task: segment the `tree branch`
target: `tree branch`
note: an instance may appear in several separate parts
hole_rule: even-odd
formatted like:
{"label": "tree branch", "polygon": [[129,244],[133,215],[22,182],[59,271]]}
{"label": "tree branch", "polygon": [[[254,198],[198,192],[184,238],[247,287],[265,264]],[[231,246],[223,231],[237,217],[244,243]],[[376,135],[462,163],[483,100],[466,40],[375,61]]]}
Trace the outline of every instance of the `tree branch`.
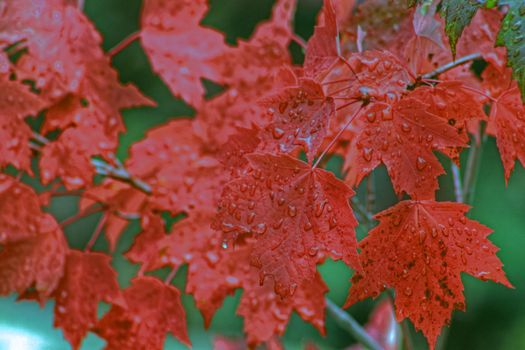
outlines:
{"label": "tree branch", "polygon": [[450,62],[444,65],[439,67],[432,71],[422,75],[418,77],[418,80],[425,79],[430,79],[456,67],[464,64],[471,61],[482,58],[481,54],[477,53],[475,53],[460,58],[452,62]]}
{"label": "tree branch", "polygon": [[347,331],[361,344],[367,348],[371,350],[384,350],[366,331],[352,316],[340,308],[334,303],[330,299],[326,298],[326,306],[327,312],[336,322],[339,326]]}

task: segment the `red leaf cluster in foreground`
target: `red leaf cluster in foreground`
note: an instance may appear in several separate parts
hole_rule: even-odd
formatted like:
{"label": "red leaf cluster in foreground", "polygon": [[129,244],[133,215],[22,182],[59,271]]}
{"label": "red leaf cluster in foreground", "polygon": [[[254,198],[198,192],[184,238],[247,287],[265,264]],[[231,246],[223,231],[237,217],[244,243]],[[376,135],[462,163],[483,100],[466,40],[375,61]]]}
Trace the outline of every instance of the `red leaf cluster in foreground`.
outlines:
{"label": "red leaf cluster in foreground", "polygon": [[[221,33],[200,23],[208,11],[207,0],[143,0],[139,38],[152,66],[173,93],[195,108],[196,117],[177,119],[147,132],[145,139],[133,145],[123,165],[114,156],[124,126],[121,109],[155,105],[134,86],[120,83],[109,54],[102,51],[100,33],[72,0],[4,0],[0,5],[0,165],[6,172],[0,175],[0,294],[20,293],[20,299],[55,300],[55,325],[76,350],[89,331],[107,340],[107,349],[161,349],[168,331],[185,344],[190,344],[180,293],[169,281],[180,265],[189,265],[185,292],[192,295],[208,326],[226,297],[243,289],[237,313],[243,317],[247,343],[217,340],[218,348],[235,348],[266,343],[268,348],[277,348],[293,311],[324,334],[326,286],[316,267],[328,258],[342,261],[355,272],[346,306],[392,287],[395,293],[395,315],[399,321],[407,317],[426,335],[431,348],[455,309],[465,310],[461,272],[509,286],[495,247],[487,238],[492,230],[466,217],[467,204],[435,201],[438,178],[446,172],[434,153],[438,152],[458,164],[460,152],[485,131],[496,137],[508,182],[516,159],[525,165],[525,108],[506,64],[504,48],[494,49],[494,38],[484,29],[498,27],[502,15],[496,10],[480,10],[457,45],[458,56],[478,53],[487,65],[480,75],[459,65],[437,72],[433,71],[452,62],[441,20],[435,13],[435,7],[406,9],[402,1],[370,0],[356,5],[351,1],[325,0],[313,35],[306,44],[292,31],[296,0],[277,0],[270,19],[259,24],[250,38],[229,46]],[[354,233],[357,223],[349,202],[361,181],[381,164],[385,165],[396,193],[410,197],[375,216],[379,222],[359,244]],[[69,247],[61,225],[46,211],[52,197],[64,192],[81,195],[80,216],[102,211],[102,218],[84,252]],[[129,286],[121,290],[107,253],[89,251],[100,233],[104,231],[112,253],[129,221],[138,219],[142,229],[125,257],[142,267]],[[392,332],[391,319],[378,315],[367,329],[388,348],[380,332]],[[326,158],[338,155],[344,159],[342,180],[322,168]],[[293,41],[304,47],[304,65],[293,65],[288,48]],[[48,188],[40,194],[20,180],[23,173],[36,177]],[[222,93],[206,99],[202,78],[224,86]],[[174,269],[165,282],[143,274],[164,267]],[[166,212],[185,217],[168,229],[161,213]],[[96,312],[101,301],[112,305],[100,320]],[[31,128],[31,118],[38,117],[43,122]]]}

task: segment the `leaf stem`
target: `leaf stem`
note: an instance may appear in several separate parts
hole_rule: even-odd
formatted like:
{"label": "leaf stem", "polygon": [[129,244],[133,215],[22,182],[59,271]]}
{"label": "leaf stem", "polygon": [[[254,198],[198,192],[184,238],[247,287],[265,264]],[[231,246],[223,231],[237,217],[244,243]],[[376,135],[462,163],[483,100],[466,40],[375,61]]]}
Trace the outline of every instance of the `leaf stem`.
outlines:
{"label": "leaf stem", "polygon": [[430,79],[456,67],[464,64],[471,61],[482,58],[481,54],[475,53],[460,58],[456,60],[439,67],[432,71],[419,76],[417,80]]}
{"label": "leaf stem", "polygon": [[344,131],[357,116],[362,109],[363,107],[364,106],[360,106],[358,110],[352,115],[344,126],[332,140],[324,150],[314,164],[312,168],[312,170],[316,168],[322,159],[326,154],[333,146],[337,141],[340,137]]}
{"label": "leaf stem", "polygon": [[340,327],[347,331],[361,344],[367,348],[371,350],[384,350],[366,331],[353,317],[335,304],[330,299],[326,298],[326,308],[327,312],[334,320]]}
{"label": "leaf stem", "polygon": [[169,285],[175,276],[177,272],[178,268],[179,267],[173,267],[169,274],[168,275],[165,279],[165,284]]}
{"label": "leaf stem", "polygon": [[461,177],[460,170],[456,164],[452,161],[451,162],[451,171],[453,176],[453,180],[455,196],[457,202],[462,203],[464,202],[463,189],[461,182]]}
{"label": "leaf stem", "polygon": [[86,245],[85,250],[87,252],[89,252],[93,246],[100,235],[106,222],[108,218],[108,216],[106,212],[101,218],[98,223],[90,239]]}
{"label": "leaf stem", "polygon": [[126,37],[120,42],[106,53],[111,58],[112,58],[123,50],[128,46],[134,41],[140,38],[141,34],[140,30],[132,33]]}
{"label": "leaf stem", "polygon": [[77,221],[78,220],[93,214],[103,211],[103,207],[95,204],[94,204],[84,210],[79,212],[72,216],[60,222],[59,225],[62,228],[71,224]]}

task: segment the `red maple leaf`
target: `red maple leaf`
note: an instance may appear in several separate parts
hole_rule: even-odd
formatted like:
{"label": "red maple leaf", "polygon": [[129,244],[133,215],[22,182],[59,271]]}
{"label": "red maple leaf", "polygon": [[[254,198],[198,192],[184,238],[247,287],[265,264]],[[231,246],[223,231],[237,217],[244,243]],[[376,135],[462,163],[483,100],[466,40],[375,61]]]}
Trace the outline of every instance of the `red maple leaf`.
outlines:
{"label": "red maple leaf", "polygon": [[97,324],[94,329],[95,333],[107,341],[105,349],[110,350],[130,349],[143,350],[162,350],[167,333],[172,333],[177,339],[189,346],[190,342],[186,328],[186,319],[185,312],[180,299],[180,293],[175,287],[167,285],[152,277],[138,277],[133,280],[131,286],[124,290],[123,294],[127,307],[125,308],[114,303],[111,308]]}
{"label": "red maple leaf", "polygon": [[50,217],[41,211],[39,197],[32,188],[5,174],[0,174],[0,225],[1,229],[0,236],[0,244],[15,242],[34,237],[39,233],[41,224],[51,225],[48,221]]}
{"label": "red maple leaf", "polygon": [[213,62],[214,58],[232,50],[224,43],[224,35],[210,28],[206,28],[198,24],[208,9],[207,1],[201,0],[184,0],[176,3],[172,1],[160,0],[148,0],[143,3],[141,38],[144,48],[151,61],[154,70],[161,76],[175,96],[180,96],[191,105],[198,106],[202,103],[205,90],[201,83],[201,78],[206,78],[221,83],[223,82],[223,78]]}
{"label": "red maple leaf", "polygon": [[514,167],[516,158],[525,166],[525,141],[523,137],[525,130],[525,107],[521,99],[519,89],[515,86],[503,92],[493,104],[489,118],[490,122],[488,132],[496,136],[496,140],[503,164],[505,177],[507,183]]}
{"label": "red maple leaf", "polygon": [[63,234],[58,225],[51,216],[46,216],[45,220],[42,220],[37,232],[34,236],[21,240],[4,244],[0,252],[0,295],[8,295],[13,292],[20,293],[24,292],[29,288],[33,286],[37,294],[36,298],[44,302],[56,288],[63,273],[64,266],[68,247]]}
{"label": "red maple leaf", "polygon": [[79,349],[82,340],[97,321],[98,303],[103,301],[125,307],[116,278],[116,274],[110,265],[110,257],[100,253],[85,253],[71,249],[67,255],[64,274],[55,291],[55,310],[54,326],[62,328],[65,337],[71,344],[74,349]]}
{"label": "red maple leaf", "polygon": [[24,118],[30,115],[36,115],[45,105],[43,100],[37,95],[29,91],[29,87],[17,81],[12,81],[2,72],[0,76],[0,138],[3,140],[0,145],[0,169],[9,164],[26,171],[31,172],[30,165],[30,160],[31,152],[29,146],[29,140],[31,137],[31,130],[28,125],[24,122]]}
{"label": "red maple leaf", "polygon": [[267,112],[272,119],[271,123],[267,125],[266,129],[272,136],[267,139],[267,143],[275,144],[276,153],[288,153],[300,146],[306,151],[309,162],[313,161],[326,134],[330,119],[335,111],[335,105],[333,99],[325,96],[322,87],[314,81],[309,79],[300,79],[297,86],[288,87],[273,96],[266,97],[260,101],[261,106],[268,108]]}
{"label": "red maple leaf", "polygon": [[253,265],[259,268],[262,281],[267,276],[272,276],[275,281],[275,292],[284,297],[292,294],[297,286],[314,277],[316,265],[328,255],[335,259],[341,259],[354,268],[359,268],[355,247],[356,243],[354,229],[357,223],[347,202],[354,192],[330,173],[320,169],[313,169],[307,164],[285,155],[277,156],[266,154],[252,154],[247,156],[253,170],[252,174],[242,176],[226,185],[219,203],[219,211],[212,227],[221,230],[233,239],[249,235],[256,239],[251,261]]}
{"label": "red maple leaf", "polygon": [[193,131],[193,121],[188,119],[179,119],[148,132],[146,139],[133,145],[131,149],[131,155],[126,165],[130,173],[146,182],[153,187],[153,193],[148,199],[153,207],[171,211],[176,214],[182,211],[189,212],[196,210],[203,210],[214,211],[219,189],[227,178],[223,168],[213,153],[207,152],[208,145],[198,138]]}
{"label": "red maple leaf", "polygon": [[331,0],[324,0],[324,3],[320,18],[318,20],[318,25],[314,28],[314,33],[307,43],[304,65],[305,75],[314,77],[331,67],[339,57],[339,35],[336,15]]}
{"label": "red maple leaf", "polygon": [[275,333],[283,334],[292,312],[295,309],[303,319],[311,323],[322,332],[324,332],[324,295],[327,289],[320,276],[316,274],[313,280],[298,286],[292,296],[280,298],[275,295],[273,281],[267,279],[261,287],[257,268],[250,266],[250,262],[253,245],[247,242],[240,244],[233,249],[220,249],[221,233],[211,229],[209,225],[210,217],[202,216],[192,216],[174,224],[169,235],[165,233],[163,221],[155,215],[143,221],[144,231],[137,237],[131,250],[125,255],[134,262],[142,264],[141,271],[152,271],[164,266],[178,268],[184,264],[188,264],[188,280],[185,292],[193,295],[197,307],[202,313],[206,326],[209,326],[215,313],[222,304],[226,296],[233,294],[236,289],[243,288],[244,292],[237,312],[245,318],[245,329],[248,336],[248,342],[252,345],[270,341]]}
{"label": "red maple leaf", "polygon": [[424,99],[417,92],[391,104],[375,102],[356,119],[356,135],[352,140],[345,161],[348,169],[347,181],[354,186],[360,183],[363,178],[381,163],[386,165],[396,193],[407,192],[412,198],[423,199],[434,198],[434,193],[438,186],[437,177],[445,172],[432,151],[456,147],[465,147],[468,139],[464,129],[459,132],[455,125],[457,120],[461,126],[461,121],[477,111],[468,111],[469,115],[462,115],[465,111],[452,106],[448,107],[449,101],[457,101],[455,92],[451,90],[451,95],[439,94],[439,90],[425,89],[422,94],[432,94]]}
{"label": "red maple leaf", "polygon": [[395,302],[397,319],[400,321],[407,317],[425,334],[432,349],[442,327],[450,321],[451,314],[454,309],[465,310],[465,303],[460,273],[465,272],[483,280],[491,280],[511,287],[502,269],[502,264],[495,254],[498,249],[486,238],[492,231],[475,221],[466,218],[465,214],[469,208],[466,204],[428,201],[403,201],[375,216],[380,222],[359,245],[362,251],[360,257],[363,267],[363,273],[356,274],[352,279],[352,285],[346,306],[370,296],[376,297],[385,287],[393,287],[396,292]]}

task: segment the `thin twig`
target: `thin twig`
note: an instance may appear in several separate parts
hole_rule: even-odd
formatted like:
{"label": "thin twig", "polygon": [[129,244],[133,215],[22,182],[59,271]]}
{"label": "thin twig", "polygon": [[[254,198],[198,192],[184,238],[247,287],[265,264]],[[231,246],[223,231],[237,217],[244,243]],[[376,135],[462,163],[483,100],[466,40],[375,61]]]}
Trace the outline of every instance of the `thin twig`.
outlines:
{"label": "thin twig", "polygon": [[463,189],[461,181],[461,177],[460,170],[456,164],[452,161],[451,164],[451,169],[453,177],[454,188],[455,196],[457,202],[462,203],[464,202]]}
{"label": "thin twig", "polygon": [[475,53],[460,58],[456,60],[439,67],[432,71],[422,75],[418,77],[419,79],[417,80],[425,79],[429,79],[437,76],[447,71],[471,61],[482,58],[481,54],[477,53]]}
{"label": "thin twig", "polygon": [[332,140],[325,149],[314,164],[312,168],[313,169],[315,169],[318,165],[327,152],[330,150],[340,137],[344,131],[357,116],[361,110],[362,110],[363,106],[360,106],[358,110],[352,115],[344,126]]}
{"label": "thin twig", "polygon": [[66,219],[59,223],[59,227],[63,228],[77,221],[78,220],[93,214],[103,211],[103,207],[96,204],[94,204],[84,210],[79,212],[72,216]]}
{"label": "thin twig", "polygon": [[305,40],[297,34],[293,33],[291,37],[291,39],[297,43],[303,50],[306,50],[307,46],[307,44]]}
{"label": "thin twig", "polygon": [[178,268],[179,267],[173,267],[173,268],[165,279],[164,283],[170,285],[173,278],[174,278],[177,272]]}
{"label": "thin twig", "polygon": [[327,312],[334,320],[340,327],[347,331],[361,344],[367,348],[371,350],[383,350],[382,348],[366,331],[352,316],[339,307],[329,299],[327,297],[326,302],[326,308]]}
{"label": "thin twig", "polygon": [[140,38],[141,34],[140,30],[132,33],[125,38],[119,43],[111,49],[107,53],[110,58],[114,57],[116,55],[126,48],[128,46],[134,41]]}
{"label": "thin twig", "polygon": [[90,239],[86,245],[85,250],[87,252],[89,252],[93,246],[100,235],[106,222],[108,218],[108,216],[106,212],[101,218],[98,223]]}

